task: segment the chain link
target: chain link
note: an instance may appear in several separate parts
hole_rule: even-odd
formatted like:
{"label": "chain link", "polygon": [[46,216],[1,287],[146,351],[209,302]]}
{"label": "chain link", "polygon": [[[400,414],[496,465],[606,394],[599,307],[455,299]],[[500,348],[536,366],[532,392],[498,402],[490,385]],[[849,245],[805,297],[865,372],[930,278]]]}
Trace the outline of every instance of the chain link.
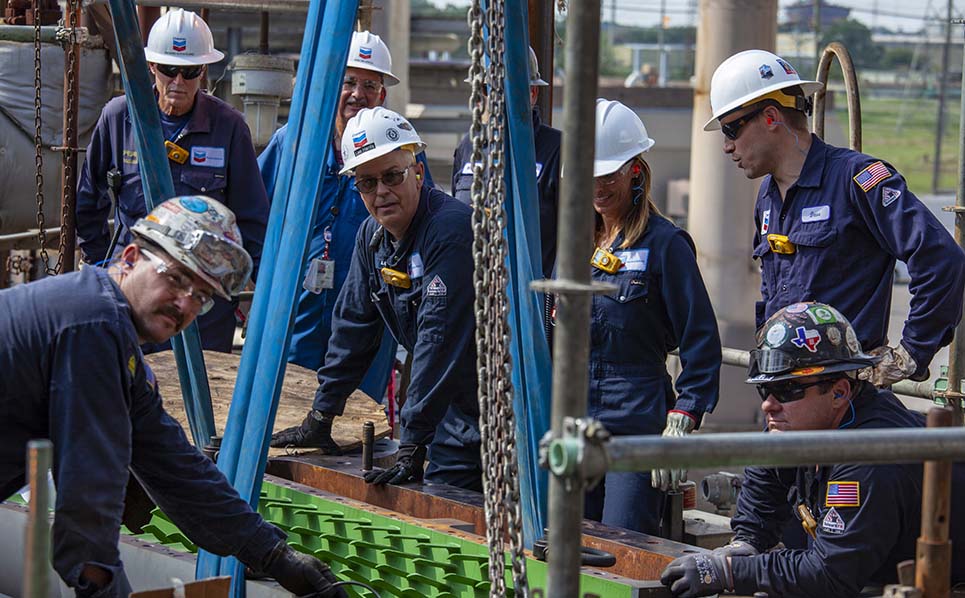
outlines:
{"label": "chain link", "polygon": [[46,272],[51,273],[49,256],[47,251],[45,217],[44,212],[44,196],[42,122],[42,102],[41,95],[42,89],[41,66],[41,0],[33,0],[34,38],[34,90],[35,126],[34,143],[35,149],[37,221],[39,230],[40,255]]}
{"label": "chain link", "polygon": [[[78,38],[77,31],[80,24],[77,20],[78,0],[67,0],[66,6],[67,14],[66,24],[70,35],[65,42],[65,83],[66,87],[65,102],[65,120],[62,161],[63,166],[62,185],[62,205],[59,253],[54,271],[55,275],[63,272],[69,223],[71,218],[69,211],[73,204],[68,198],[75,195],[75,189],[69,188],[72,182],[76,185],[75,176],[73,171],[76,164],[75,152],[76,138],[77,89],[75,85],[75,67]],[[73,133],[68,137],[68,131]]]}
{"label": "chain link", "polygon": [[[506,226],[504,163],[505,125],[504,0],[489,0],[484,11],[479,0],[474,0],[469,11],[472,92],[470,97],[473,181],[471,191],[473,210],[476,334],[483,474],[489,555],[490,597],[503,597],[507,595],[505,576],[507,537],[510,550],[515,597],[529,596],[523,545],[516,442],[515,417],[512,409],[513,391],[511,381],[510,330],[508,324],[508,272],[506,268],[507,242],[504,232]],[[489,34],[485,49],[482,32],[484,21]],[[488,80],[489,93],[482,93]],[[488,69],[484,67],[486,55],[489,59]]]}

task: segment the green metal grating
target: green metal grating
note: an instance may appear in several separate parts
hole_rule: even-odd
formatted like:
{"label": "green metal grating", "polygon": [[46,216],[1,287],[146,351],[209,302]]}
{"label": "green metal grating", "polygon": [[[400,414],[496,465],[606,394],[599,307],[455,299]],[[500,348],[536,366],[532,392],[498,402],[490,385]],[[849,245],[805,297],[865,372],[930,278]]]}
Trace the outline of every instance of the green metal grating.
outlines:
{"label": "green metal grating", "polygon": [[[287,532],[289,544],[299,551],[313,555],[329,564],[339,579],[361,581],[375,588],[383,598],[468,598],[489,595],[487,546],[423,527],[266,482],[262,487],[258,510],[265,518]],[[150,522],[138,538],[184,552],[197,552],[196,548],[161,511],[156,509]],[[617,581],[583,574],[581,584],[582,594],[611,598],[630,598],[635,590]],[[546,563],[527,559],[528,577],[531,588],[545,590]],[[346,588],[352,598],[371,598],[371,592],[352,586]],[[507,588],[512,586],[511,576],[507,574]],[[506,596],[514,596],[510,588]]]}

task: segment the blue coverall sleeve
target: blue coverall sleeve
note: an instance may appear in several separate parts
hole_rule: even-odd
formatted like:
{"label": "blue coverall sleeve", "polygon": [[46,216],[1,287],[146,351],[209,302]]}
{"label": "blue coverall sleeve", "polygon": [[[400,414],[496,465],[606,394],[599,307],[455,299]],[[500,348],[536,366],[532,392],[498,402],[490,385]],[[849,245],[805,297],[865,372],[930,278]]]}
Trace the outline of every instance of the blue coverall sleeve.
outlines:
{"label": "blue coverall sleeve", "polygon": [[107,189],[106,174],[111,167],[110,160],[111,152],[109,127],[103,111],[89,141],[79,177],[75,203],[76,232],[85,263],[94,263],[104,259],[110,242],[110,235],[107,222],[110,215],[111,204]]}
{"label": "blue coverall sleeve", "polygon": [[136,394],[132,411],[133,432],[132,471],[158,505],[190,539],[200,547],[222,556],[235,555],[244,563],[258,569],[269,552],[286,535],[265,521],[237,493],[214,464],[189,443],[180,425],[165,412],[154,383],[136,379],[134,389],[141,388],[142,392]]}
{"label": "blue coverall sleeve", "polygon": [[367,247],[370,240],[371,229],[364,225],[358,231],[349,272],[336,301],[333,315],[332,328],[324,363],[317,373],[318,383],[313,408],[320,411],[339,415],[343,413],[346,400],[358,387],[379,349],[385,327],[372,298],[372,291],[364,260],[372,259]]}
{"label": "blue coverall sleeve", "polygon": [[[835,511],[843,521],[843,529],[830,533],[824,530],[823,520],[827,515],[818,518],[817,537],[808,549],[782,550],[751,557],[733,557],[732,568],[736,593],[749,595],[756,591],[792,598],[804,598],[818,596],[830,598],[849,598],[857,595],[883,563],[898,539],[903,525],[907,525],[902,509],[907,502],[910,489],[916,489],[920,496],[920,482],[912,479],[901,466],[866,466],[845,465],[834,468],[830,479],[855,481],[859,483],[861,502],[859,507],[835,507]],[[748,489],[745,482],[741,495]]]}
{"label": "blue coverall sleeve", "polygon": [[685,412],[693,417],[698,427],[703,413],[713,411],[719,396],[719,379],[721,363],[721,345],[715,314],[697,264],[695,249],[688,235],[682,230],[672,236],[663,255],[661,290],[673,336],[678,342],[682,370],[675,383],[678,395],[674,409]]}
{"label": "blue coverall sleeve", "polygon": [[[961,318],[965,285],[965,255],[935,216],[928,209],[908,188],[903,177],[888,164],[883,165],[892,174],[865,192],[857,182],[850,180],[850,199],[871,233],[882,248],[906,264],[911,278],[909,286],[911,297],[909,314],[905,322],[901,342],[919,365],[913,379],[924,375],[937,350],[950,342],[956,326]],[[863,160],[855,164],[852,170],[856,175],[876,161],[863,155]]]}
{"label": "blue coverall sleeve", "polygon": [[[781,531],[785,523],[793,516],[788,501],[789,483],[793,483],[793,469],[780,470],[773,468],[747,467],[744,473],[744,482],[738,497],[735,516],[731,518],[731,526],[736,535],[734,539],[752,544],[760,553],[768,550],[781,541]],[[781,480],[781,471],[790,476],[791,480]]]}
{"label": "blue coverall sleeve", "polygon": [[230,156],[228,160],[228,183],[226,193],[227,206],[235,213],[237,224],[241,232],[244,246],[253,259],[253,273],[257,273],[261,256],[269,214],[269,204],[259,170],[250,133],[246,124],[241,120],[234,128],[230,145]]}
{"label": "blue coverall sleeve", "polygon": [[[433,440],[436,428],[447,412],[453,395],[459,389],[466,376],[475,376],[475,359],[468,363],[464,356],[472,354],[475,345],[474,304],[472,241],[467,221],[460,220],[453,226],[440,226],[435,229],[440,234],[430,245],[423,248],[424,271],[422,297],[417,316],[417,337],[413,351],[412,373],[405,403],[400,413],[402,425],[401,443],[427,445]],[[473,371],[465,371],[468,365]]]}
{"label": "blue coverall sleeve", "polygon": [[282,151],[286,136],[287,125],[284,125],[273,134],[268,144],[263,150],[257,159],[258,166],[269,204],[272,202],[281,160]]}
{"label": "blue coverall sleeve", "polygon": [[56,515],[53,527],[53,565],[68,586],[77,587],[84,564],[94,563],[112,571],[116,577],[121,574],[118,544],[131,452],[130,390],[127,357],[134,354],[136,347],[125,347],[123,341],[101,323],[78,325],[61,331],[52,344],[52,353],[49,392],[49,429],[54,448],[54,478],[57,491]]}

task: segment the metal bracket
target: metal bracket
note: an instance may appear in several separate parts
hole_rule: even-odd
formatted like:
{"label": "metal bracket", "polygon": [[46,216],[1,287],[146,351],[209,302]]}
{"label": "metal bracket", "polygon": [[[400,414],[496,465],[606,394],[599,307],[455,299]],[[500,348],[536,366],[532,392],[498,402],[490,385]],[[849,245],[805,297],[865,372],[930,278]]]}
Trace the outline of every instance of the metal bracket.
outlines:
{"label": "metal bracket", "polygon": [[76,32],[76,40],[71,39],[72,28],[64,27],[58,27],[55,34],[55,39],[61,44],[65,46],[74,42],[81,45],[88,43],[91,37],[88,28],[84,27],[77,27],[72,29]]}
{"label": "metal bracket", "polygon": [[540,443],[540,465],[564,480],[568,492],[578,485],[591,489],[603,478],[609,467],[608,457],[603,445],[610,439],[610,434],[599,421],[589,418],[578,418],[565,417],[561,437],[554,438],[551,430],[544,436]]}

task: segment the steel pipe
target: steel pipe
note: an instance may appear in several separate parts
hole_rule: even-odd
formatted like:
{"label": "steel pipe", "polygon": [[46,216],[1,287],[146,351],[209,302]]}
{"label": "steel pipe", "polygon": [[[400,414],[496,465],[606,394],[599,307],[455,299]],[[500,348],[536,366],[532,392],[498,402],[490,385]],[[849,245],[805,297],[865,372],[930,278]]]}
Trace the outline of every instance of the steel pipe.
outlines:
{"label": "steel pipe", "polygon": [[[950,580],[952,548],[949,535],[950,506],[952,490],[952,462],[927,460],[924,464],[923,471],[921,523],[921,534],[917,540],[916,551],[915,586],[923,592],[924,598],[938,598],[950,595]],[[929,428],[948,427],[953,426],[953,412],[946,408],[933,408],[929,411],[927,420]]]}
{"label": "steel pipe", "polygon": [[28,518],[25,535],[25,555],[23,576],[24,582],[24,597],[29,598],[46,598],[49,594],[50,530],[49,520],[50,498],[48,475],[52,461],[52,443],[47,439],[29,441],[27,445],[27,469],[30,493]]}
{"label": "steel pipe", "polygon": [[[177,3],[179,7],[192,10],[199,10],[205,8],[216,10],[229,10],[249,12],[295,12],[308,13],[309,0],[185,0]],[[171,4],[170,0],[136,0],[137,6],[158,7],[165,7]]]}
{"label": "steel pipe", "polygon": [[[965,78],[963,76],[961,86],[962,91],[960,112],[959,167],[958,174],[959,178],[957,192],[955,216],[954,237],[957,244],[965,250],[965,203]],[[962,379],[965,375],[965,321],[960,320],[956,327],[952,342],[949,348],[948,381],[948,391],[962,392]],[[951,403],[954,413],[954,417],[957,425],[961,425],[963,421],[963,411],[961,401],[956,400]],[[965,68],[965,55],[963,55],[963,68]],[[965,21],[957,20],[961,24]]]}
{"label": "steel pipe", "polygon": [[[965,461],[965,430],[959,428],[938,430],[906,429],[792,432],[770,434],[755,432],[745,433],[698,434],[677,438],[654,436],[626,436],[614,437],[600,447],[586,445],[587,450],[604,450],[609,465],[606,471],[647,471],[654,468],[698,468],[751,466],[793,467],[842,463],[878,464],[891,463],[907,463],[929,460]],[[605,471],[587,471],[587,476],[600,475]]]}
{"label": "steel pipe", "polygon": [[825,130],[825,118],[827,86],[832,58],[838,58],[844,77],[849,116],[849,148],[861,152],[862,144],[861,113],[858,78],[849,52],[844,45],[838,42],[832,42],[822,52],[817,72],[817,80],[824,85],[815,95],[814,102],[813,129],[816,135],[823,139]]}
{"label": "steel pipe", "polygon": [[[0,41],[34,43],[34,26],[10,25],[0,25]],[[58,26],[41,26],[41,43],[52,44],[60,44],[60,40],[57,37],[62,28]]]}

